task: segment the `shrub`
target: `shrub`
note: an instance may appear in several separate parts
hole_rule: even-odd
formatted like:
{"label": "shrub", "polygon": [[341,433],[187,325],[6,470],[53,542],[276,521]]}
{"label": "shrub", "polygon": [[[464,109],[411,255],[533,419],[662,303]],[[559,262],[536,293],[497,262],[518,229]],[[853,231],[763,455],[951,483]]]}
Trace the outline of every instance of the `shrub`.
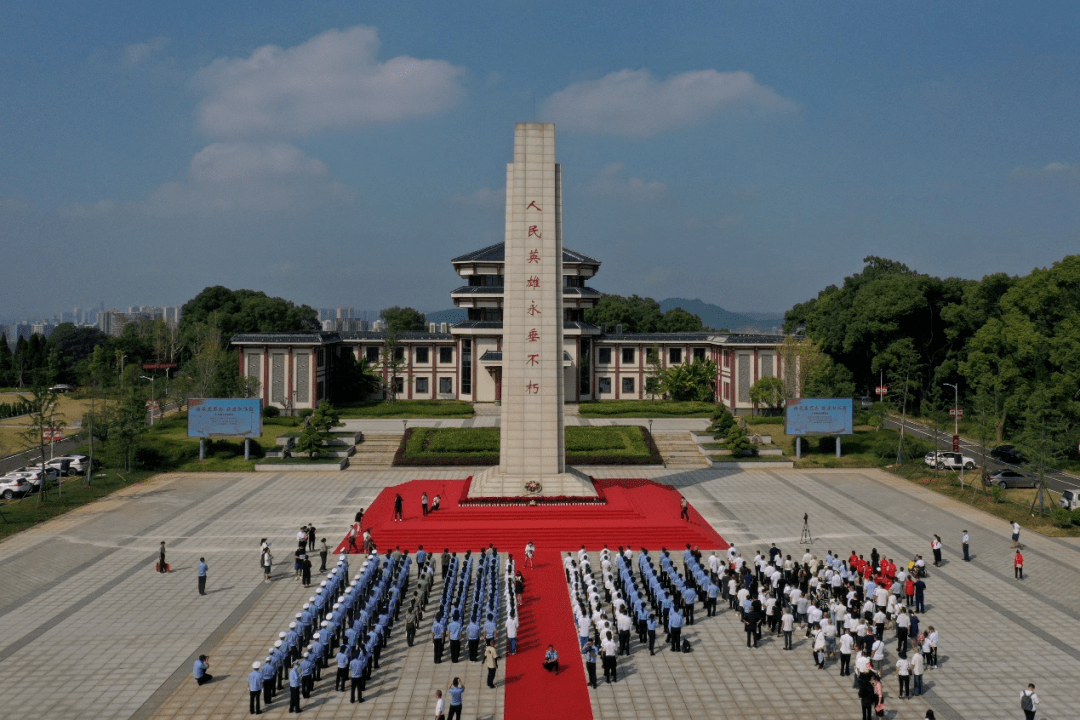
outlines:
{"label": "shrub", "polygon": [[714,439],[719,440],[725,438],[730,428],[735,424],[735,420],[729,409],[725,406],[718,403],[712,417],[712,422],[708,430],[714,434]]}
{"label": "shrub", "polygon": [[734,424],[729,430],[726,438],[725,447],[730,450],[732,457],[737,457],[748,456],[757,454],[757,449],[752,443],[747,435],[746,430],[737,424]]}
{"label": "shrub", "polygon": [[297,416],[302,420],[306,419],[314,413],[314,409],[309,408],[305,408],[298,411]]}
{"label": "shrub", "polygon": [[262,414],[264,418],[276,418],[280,416],[280,408],[272,405],[269,405],[263,408]]}
{"label": "shrub", "polygon": [[1055,507],[1051,513],[1051,520],[1055,526],[1062,528],[1069,528],[1072,524],[1072,515],[1070,511],[1061,507]]}
{"label": "shrub", "polygon": [[996,503],[1004,503],[1004,491],[997,485],[993,485],[989,487],[989,493],[992,499]]}
{"label": "shrub", "polygon": [[1076,525],[1080,525],[1080,507],[1071,511],[1071,522]]}

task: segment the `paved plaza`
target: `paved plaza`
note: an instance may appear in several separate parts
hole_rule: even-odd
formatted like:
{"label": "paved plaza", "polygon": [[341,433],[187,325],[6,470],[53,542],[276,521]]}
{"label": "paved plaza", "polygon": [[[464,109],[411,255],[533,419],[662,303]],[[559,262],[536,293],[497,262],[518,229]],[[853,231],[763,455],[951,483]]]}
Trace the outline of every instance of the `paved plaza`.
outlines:
{"label": "paved plaza", "polygon": [[[166,474],[0,543],[0,684],[5,718],[239,718],[247,715],[246,675],[311,592],[300,587],[283,561],[274,572],[274,582],[264,584],[258,565],[259,539],[270,538],[281,560],[291,555],[299,525],[314,523],[332,546],[343,536],[356,510],[371,503],[383,488],[418,478],[416,469],[386,472],[205,474]],[[900,563],[928,550],[932,532],[944,538],[946,564],[930,571],[924,621],[941,631],[940,669],[927,672],[924,697],[897,700],[895,675],[886,673],[888,718],[923,718],[928,706],[945,719],[1020,718],[1019,694],[1027,682],[1035,682],[1042,702],[1038,718],[1075,718],[1080,658],[1080,543],[1025,534],[1026,580],[1014,581],[1007,523],[875,470],[700,470],[678,473],[660,470],[589,470],[595,477],[650,477],[676,486],[725,539],[750,555],[774,542],[786,553],[801,557],[802,514],[808,512],[814,553],[878,550]],[[857,695],[833,662],[819,672],[800,633],[795,653],[767,638],[760,649],[749,650],[734,612],[726,610],[686,629],[695,652],[677,655],[666,649],[651,657],[635,643],[633,656],[619,661],[620,682],[590,692],[594,718],[858,718]],[[485,689],[479,663],[431,663],[429,611],[410,649],[399,624],[360,705],[350,705],[327,674],[303,707],[309,718],[430,718],[433,691],[458,674],[466,685],[465,718],[503,718],[503,672],[494,691]],[[201,652],[209,655],[214,682],[197,688],[191,676],[192,662]],[[207,597],[197,595],[195,565],[204,555],[210,567]],[[166,540],[172,573],[161,577],[154,568],[159,541]],[[959,559],[959,536],[965,528],[972,534],[972,563]],[[468,470],[423,470],[424,478],[463,478]],[[287,691],[263,714],[287,715]],[[522,635],[543,643],[543,628],[521,628]]]}

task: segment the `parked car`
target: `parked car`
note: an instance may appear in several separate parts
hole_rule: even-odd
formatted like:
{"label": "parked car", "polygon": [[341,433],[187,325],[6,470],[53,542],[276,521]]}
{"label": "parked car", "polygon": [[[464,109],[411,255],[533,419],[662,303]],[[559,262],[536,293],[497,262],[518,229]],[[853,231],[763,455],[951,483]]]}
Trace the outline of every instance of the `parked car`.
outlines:
{"label": "parked car", "polygon": [[39,463],[27,466],[24,470],[43,473],[51,479],[55,480],[66,475],[62,465],[54,464],[55,460],[46,462],[44,467]]}
{"label": "parked car", "polygon": [[1070,510],[1080,509],[1080,491],[1073,489],[1068,489],[1063,491],[1058,503],[1060,507]]}
{"label": "parked car", "polygon": [[962,469],[969,470],[976,468],[976,464],[973,458],[958,453],[950,452],[931,452],[926,455],[924,459],[925,464],[931,467],[936,467],[940,469],[958,470]]}
{"label": "parked car", "polygon": [[24,477],[6,475],[0,477],[0,496],[5,500],[10,500],[17,496],[21,497],[30,493],[32,489],[31,485]]}
{"label": "parked car", "polygon": [[1033,488],[1038,486],[1038,480],[1035,476],[1026,475],[1015,470],[1009,469],[1004,469],[990,474],[985,482],[989,485],[996,485],[1003,489],[1014,488]]}
{"label": "parked car", "polygon": [[1011,445],[1002,445],[992,449],[990,453],[991,457],[1000,462],[1012,465],[1021,465],[1027,462],[1026,458],[1020,450]]}
{"label": "parked car", "polygon": [[49,388],[52,393],[65,393],[73,391],[75,389],[74,386],[67,384],[57,384]]}
{"label": "parked car", "polygon": [[[86,465],[89,461],[89,457],[85,455],[74,454],[56,457],[47,464],[59,463],[65,460],[69,462],[69,474],[80,474],[84,473],[86,469]],[[98,461],[95,461],[95,466],[98,465]]]}

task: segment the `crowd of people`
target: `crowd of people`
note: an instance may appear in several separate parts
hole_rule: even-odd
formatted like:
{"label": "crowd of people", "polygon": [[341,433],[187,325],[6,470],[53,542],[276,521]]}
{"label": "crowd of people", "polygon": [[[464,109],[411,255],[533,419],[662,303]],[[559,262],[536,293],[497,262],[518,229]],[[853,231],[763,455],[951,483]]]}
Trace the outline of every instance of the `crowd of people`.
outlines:
{"label": "crowd of people", "polygon": [[[413,561],[408,552],[396,549],[381,556],[373,554],[365,558],[356,576],[350,580],[348,555],[343,554],[285,631],[280,632],[264,661],[253,663],[249,679],[249,713],[261,713],[260,701],[268,705],[287,680],[290,692],[289,712],[301,712],[301,698],[309,698],[324,669],[335,666],[335,690],[343,692],[350,687],[350,702],[362,702],[366,681],[379,666],[379,657],[389,638],[409,589],[410,571]],[[433,572],[430,558],[418,554],[418,582],[409,605],[409,613],[417,613],[426,602]]]}

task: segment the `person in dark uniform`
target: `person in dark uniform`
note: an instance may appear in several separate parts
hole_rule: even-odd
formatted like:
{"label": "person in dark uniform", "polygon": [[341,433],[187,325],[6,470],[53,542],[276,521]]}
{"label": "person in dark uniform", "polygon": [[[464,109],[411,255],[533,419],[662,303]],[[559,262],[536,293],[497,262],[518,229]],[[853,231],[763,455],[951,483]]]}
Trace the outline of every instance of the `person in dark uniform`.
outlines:
{"label": "person in dark uniform", "polygon": [[685,497],[680,497],[680,519],[688,521],[690,520],[688,509],[688,503]]}
{"label": "person in dark uniform", "polygon": [[167,572],[165,541],[161,541],[159,551],[159,555],[158,572],[163,574]]}
{"label": "person in dark uniform", "polygon": [[587,642],[585,647],[582,652],[585,657],[585,663],[588,675],[589,682],[595,690],[597,686],[596,663],[599,656],[599,652],[595,646],[591,637]]}
{"label": "person in dark uniform", "polygon": [[208,566],[203,557],[200,557],[197,567],[198,585],[198,590],[200,595],[206,595],[205,589],[206,585]]}
{"label": "person in dark uniform", "polygon": [[394,513],[393,517],[394,521],[403,521],[403,499],[401,495],[397,494],[395,498]]}

